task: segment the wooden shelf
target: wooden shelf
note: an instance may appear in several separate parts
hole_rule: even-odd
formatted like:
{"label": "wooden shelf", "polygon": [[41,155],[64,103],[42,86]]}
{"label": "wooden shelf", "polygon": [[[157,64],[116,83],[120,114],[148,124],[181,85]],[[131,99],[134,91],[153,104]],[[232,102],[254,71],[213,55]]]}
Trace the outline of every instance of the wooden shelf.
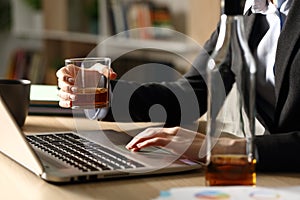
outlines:
{"label": "wooden shelf", "polygon": [[[87,18],[86,13],[78,13],[71,9],[70,3],[74,4],[79,3],[76,7],[80,11],[85,12],[83,7],[78,6],[89,1],[85,0],[80,1],[66,0],[43,0],[43,9],[41,13],[31,10],[25,5],[23,1],[13,0],[13,24],[12,33],[15,38],[33,41],[40,44],[41,51],[46,58],[45,63],[46,69],[50,69],[46,73],[45,83],[56,81],[55,72],[63,63],[63,59],[67,57],[87,56],[98,44],[104,44],[104,50],[105,56],[116,57],[124,53],[137,50],[143,50],[143,52],[133,54],[137,59],[158,60],[167,60],[167,62],[178,63],[182,69],[181,71],[185,71],[186,65],[181,65],[178,56],[182,56],[190,61],[198,52],[202,43],[204,37],[207,38],[219,15],[214,9],[219,6],[219,0],[206,0],[202,1],[194,0],[188,0],[183,2],[180,0],[150,0],[156,4],[162,4],[166,5],[174,16],[173,23],[180,21],[180,25],[176,25],[173,27],[181,27],[177,33],[182,35],[179,39],[167,33],[163,33],[161,38],[152,37],[146,38],[140,37],[119,37],[119,34],[112,36],[111,29],[110,13],[108,8],[107,1],[99,0],[97,9],[99,13],[98,20],[98,28],[96,33],[87,33],[87,30],[81,30],[70,28],[74,21],[82,21],[82,17]],[[195,14],[206,10],[207,16]],[[119,0],[128,3],[133,2],[133,0]],[[74,11],[79,19],[73,18]],[[36,27],[35,25],[36,19],[40,22]],[[102,51],[98,53],[103,57]],[[192,35],[192,39],[188,37]]]}
{"label": "wooden shelf", "polygon": [[144,40],[146,39],[123,38],[113,37],[108,43],[107,47],[118,48],[121,50],[136,49],[145,49],[145,48],[161,50],[174,53],[185,54],[197,51],[199,50],[199,46],[195,43],[193,44],[186,41],[160,40],[150,39]]}
{"label": "wooden shelf", "polygon": [[39,40],[53,40],[65,42],[74,42],[95,44],[96,45],[104,41],[106,41],[105,47],[109,48],[113,48],[117,51],[126,51],[129,49],[145,49],[147,48],[152,49],[163,50],[169,52],[181,54],[185,54],[192,53],[199,50],[200,48],[196,42],[192,42],[192,40],[185,40],[181,38],[180,40],[166,39],[144,39],[128,38],[115,36],[107,37],[96,35],[97,34],[80,33],[65,31],[56,31],[48,30],[36,31],[29,29],[24,29],[13,32],[15,36]]}
{"label": "wooden shelf", "polygon": [[85,33],[73,32],[66,31],[52,30],[48,30],[36,31],[29,29],[24,29],[20,30],[14,31],[14,35],[18,37],[31,38],[31,39],[44,40],[55,40],[72,42],[91,43],[96,44],[102,41],[104,37],[94,34]]}

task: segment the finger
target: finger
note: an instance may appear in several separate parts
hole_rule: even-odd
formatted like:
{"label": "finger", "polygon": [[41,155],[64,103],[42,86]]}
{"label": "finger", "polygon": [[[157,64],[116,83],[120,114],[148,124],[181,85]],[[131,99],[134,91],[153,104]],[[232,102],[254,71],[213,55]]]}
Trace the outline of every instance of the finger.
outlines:
{"label": "finger", "polygon": [[117,73],[115,73],[111,68],[110,70],[110,78],[111,80],[115,80],[117,77]]}
{"label": "finger", "polygon": [[112,69],[113,68],[109,68],[108,66],[103,65],[99,63],[98,63],[94,65],[93,64],[92,69],[96,69],[99,73],[104,74],[104,76],[108,77],[112,80],[116,79],[117,75]]}
{"label": "finger", "polygon": [[158,146],[162,147],[168,144],[171,140],[167,138],[163,138],[159,137],[160,138],[154,138],[147,140],[144,141],[136,145],[137,147],[141,149],[142,148],[144,148],[152,146]]}
{"label": "finger", "polygon": [[56,75],[59,80],[68,82],[73,83],[74,83],[74,79],[76,76],[76,75],[80,69],[80,68],[72,64],[70,65],[68,65],[61,68],[56,72]]}
{"label": "finger", "polygon": [[59,106],[65,108],[70,108],[71,106],[71,101],[66,101],[60,100],[59,102]]}
{"label": "finger", "polygon": [[128,150],[136,151],[140,151],[139,150],[147,147],[156,146],[163,147],[167,145],[170,141],[171,140],[167,138],[155,137],[157,138],[148,139],[136,144],[134,148]]}
{"label": "finger", "polygon": [[65,66],[63,67],[58,70],[57,70],[56,74],[57,78],[63,80],[63,77],[67,75],[71,76],[71,75],[67,66]]}
{"label": "finger", "polygon": [[71,76],[67,75],[63,76],[61,80],[64,82],[68,83],[73,85],[75,82],[75,78]]}
{"label": "finger", "polygon": [[[149,143],[149,145],[158,146],[164,145],[165,144],[160,142],[164,140],[166,141],[170,141],[171,139],[172,138],[165,136],[167,135],[162,134],[160,135],[149,137],[134,137],[126,146],[127,149],[131,150],[143,148],[145,147],[143,146]],[[158,143],[153,143],[153,142],[157,142]]]}
{"label": "finger", "polygon": [[143,141],[158,137],[165,138],[172,137],[172,134],[176,132],[174,131],[177,131],[177,129],[171,128],[147,128],[147,129],[143,131],[134,137],[126,146],[126,148],[130,149],[135,148],[137,144],[143,142]]}
{"label": "finger", "polygon": [[63,90],[59,90],[58,94],[58,98],[59,97],[61,101],[74,101],[76,98],[75,94],[70,93],[62,91]]}
{"label": "finger", "polygon": [[110,78],[112,80],[116,79],[117,75],[111,68],[108,70],[108,67],[103,67],[105,68],[102,68],[100,73],[101,73],[105,76]]}
{"label": "finger", "polygon": [[71,85],[65,82],[61,81],[58,82],[58,87],[59,87],[61,91],[68,93],[76,93],[77,91],[77,87],[73,85]]}
{"label": "finger", "polygon": [[63,81],[58,80],[60,81],[58,81],[58,86],[60,90],[61,91],[71,93],[71,87],[73,87],[69,84]]}
{"label": "finger", "polygon": [[137,148],[137,144],[138,144],[143,141],[147,139],[134,137],[126,146],[127,149],[132,150],[136,148]]}
{"label": "finger", "polygon": [[58,82],[65,82],[67,84],[71,84],[73,85],[75,81],[75,79],[72,75],[66,74],[60,74],[56,77],[58,78]]}
{"label": "finger", "polygon": [[146,129],[140,133],[135,136],[126,146],[126,147],[130,149],[135,147],[137,143],[141,142],[148,139],[155,137],[160,131],[157,130],[153,128],[148,128]]}

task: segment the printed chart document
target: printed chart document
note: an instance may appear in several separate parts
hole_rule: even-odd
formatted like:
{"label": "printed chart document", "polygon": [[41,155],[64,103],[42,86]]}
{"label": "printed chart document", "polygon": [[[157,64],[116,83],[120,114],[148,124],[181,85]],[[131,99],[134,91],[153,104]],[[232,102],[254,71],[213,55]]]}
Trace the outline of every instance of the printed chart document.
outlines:
{"label": "printed chart document", "polygon": [[300,200],[300,186],[296,187],[269,188],[265,187],[249,186],[228,186],[224,187],[218,186],[220,187],[185,187],[173,188],[169,190],[160,192],[160,196],[155,199],[158,200],[180,200],[184,199],[207,200]]}

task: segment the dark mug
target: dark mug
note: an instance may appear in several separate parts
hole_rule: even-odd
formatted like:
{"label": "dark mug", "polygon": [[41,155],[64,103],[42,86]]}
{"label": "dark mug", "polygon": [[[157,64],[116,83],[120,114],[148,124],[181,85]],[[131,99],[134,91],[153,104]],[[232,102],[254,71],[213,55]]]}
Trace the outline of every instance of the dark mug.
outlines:
{"label": "dark mug", "polygon": [[3,101],[6,105],[8,109],[18,125],[21,127],[24,125],[28,112],[30,100],[30,91],[31,81],[27,80],[16,80],[4,79],[0,79],[0,94]]}

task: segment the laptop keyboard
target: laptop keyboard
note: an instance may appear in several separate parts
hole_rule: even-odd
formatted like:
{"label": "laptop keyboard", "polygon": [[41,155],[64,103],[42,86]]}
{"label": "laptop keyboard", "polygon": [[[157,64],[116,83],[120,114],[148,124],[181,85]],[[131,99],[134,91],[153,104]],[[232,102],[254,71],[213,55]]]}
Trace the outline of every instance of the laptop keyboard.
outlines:
{"label": "laptop keyboard", "polygon": [[143,165],[107,148],[73,133],[56,133],[58,134],[33,135],[27,136],[27,139],[31,145],[43,151],[68,164],[84,172],[91,171],[111,170],[118,169],[126,169],[144,167]]}

